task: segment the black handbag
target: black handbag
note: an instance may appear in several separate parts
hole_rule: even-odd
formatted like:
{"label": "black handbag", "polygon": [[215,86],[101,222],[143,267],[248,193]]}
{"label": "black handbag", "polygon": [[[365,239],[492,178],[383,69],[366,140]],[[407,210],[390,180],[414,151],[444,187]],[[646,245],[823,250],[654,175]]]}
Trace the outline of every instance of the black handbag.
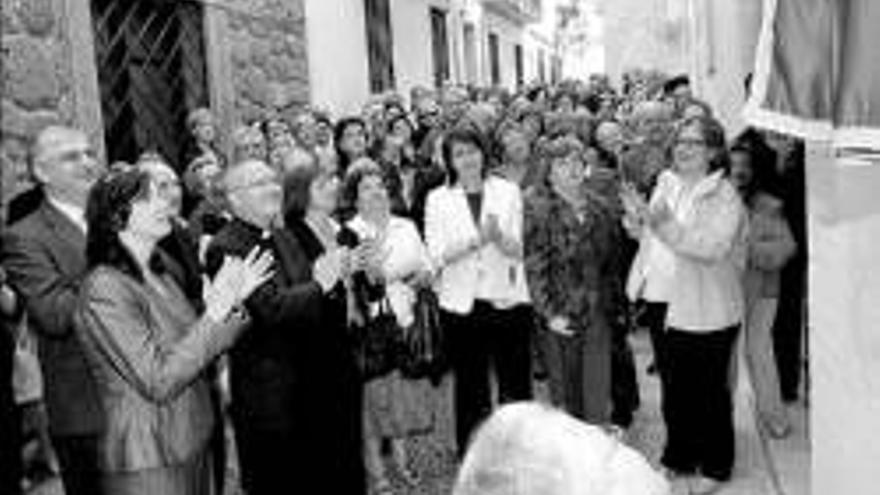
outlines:
{"label": "black handbag", "polygon": [[415,379],[428,377],[437,385],[449,367],[444,336],[440,316],[440,312],[438,299],[434,291],[427,287],[423,287],[416,290],[416,301],[414,305],[414,323],[403,331],[399,368],[405,377]]}
{"label": "black handbag", "polygon": [[398,368],[398,364],[402,333],[395,316],[386,297],[379,302],[379,310],[377,314],[367,319],[365,324],[354,329],[354,336],[356,352],[356,359],[363,381],[369,381],[387,375]]}

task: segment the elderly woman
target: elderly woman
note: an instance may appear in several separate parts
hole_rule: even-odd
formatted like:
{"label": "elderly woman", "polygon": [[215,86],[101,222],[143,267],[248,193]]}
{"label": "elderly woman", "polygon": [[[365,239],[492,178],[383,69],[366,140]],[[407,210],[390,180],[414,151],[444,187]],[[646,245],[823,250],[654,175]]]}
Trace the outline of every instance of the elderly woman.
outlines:
{"label": "elderly woman", "polygon": [[438,268],[437,290],[445,328],[450,342],[455,383],[456,430],[459,452],[463,454],[472,430],[492,409],[490,375],[492,370],[496,371],[500,403],[530,399],[532,395],[530,363],[530,337],[533,327],[533,316],[522,255],[522,193],[517,184],[487,173],[488,158],[482,136],[470,130],[458,129],[447,134],[443,142],[443,155],[448,171],[448,182],[428,194],[425,224],[425,238],[432,260]]}
{"label": "elderly woman", "polygon": [[[370,280],[384,289],[384,296],[400,327],[405,329],[414,323],[414,306],[416,298],[416,288],[427,283],[431,269],[427,251],[413,222],[391,214],[389,193],[378,165],[352,168],[346,179],[345,194],[353,198],[357,214],[346,225],[356,233],[361,245],[366,247],[366,267]],[[365,393],[365,441],[367,465],[377,491],[381,493],[390,488],[381,456],[382,439],[390,439],[395,465],[407,481],[415,484],[417,475],[409,470],[404,440],[408,437],[429,432],[433,425],[433,389],[428,379],[407,379],[395,371],[388,375],[367,382]],[[367,319],[379,310],[380,302],[371,302],[367,309]]]}
{"label": "elderly woman", "polygon": [[[641,226],[644,239],[655,239],[669,250],[670,269],[664,295],[668,305],[662,342],[664,358],[660,379],[668,437],[661,461],[672,475],[691,475],[692,493],[710,493],[731,477],[734,461],[733,409],[729,377],[729,368],[738,331],[744,317],[742,279],[745,263],[747,226],[744,206],[735,188],[726,178],[727,154],[723,128],[717,121],[702,116],[681,121],[673,134],[672,169],[661,174],[649,205],[631,191],[625,195],[630,223]],[[633,267],[638,267],[640,258],[648,253],[641,248]],[[641,247],[649,249],[653,242],[646,242]]]}
{"label": "elderly woman", "polygon": [[213,155],[220,164],[224,163],[224,158],[218,149],[218,138],[215,119],[214,116],[208,108],[198,108],[189,113],[186,120],[186,125],[189,132],[183,155],[184,162],[188,163],[200,156],[209,155]]}
{"label": "elderly woman", "polygon": [[205,371],[211,361],[232,345],[248,321],[239,309],[242,301],[269,278],[272,256],[253,251],[244,259],[228,258],[212,282],[204,287],[204,315],[198,318],[183,292],[167,271],[167,260],[156,244],[171,231],[171,213],[167,198],[147,171],[133,170],[110,175],[93,186],[87,208],[88,231],[87,258],[91,271],[83,285],[76,317],[76,329],[98,386],[107,418],[100,447],[102,492],[115,495],[139,494],[210,495],[212,490],[207,450],[215,420]]}
{"label": "elderly woman", "polygon": [[264,161],[268,160],[268,144],[265,136],[258,124],[240,126],[232,133],[233,155],[232,163],[237,163],[248,158],[260,160]]}
{"label": "elderly woman", "polygon": [[525,200],[524,240],[526,273],[535,308],[544,321],[548,332],[544,346],[553,400],[573,415],[594,424],[605,424],[609,422],[611,410],[611,349],[615,294],[617,286],[614,258],[616,249],[615,221],[603,204],[586,188],[582,144],[572,136],[552,141],[545,150],[550,165],[542,185],[531,190]]}
{"label": "elderly woman", "polygon": [[526,402],[507,405],[497,410],[477,432],[458,473],[452,495],[667,495],[671,492],[668,482],[654,470],[643,456],[597,427],[586,424],[543,404]]}

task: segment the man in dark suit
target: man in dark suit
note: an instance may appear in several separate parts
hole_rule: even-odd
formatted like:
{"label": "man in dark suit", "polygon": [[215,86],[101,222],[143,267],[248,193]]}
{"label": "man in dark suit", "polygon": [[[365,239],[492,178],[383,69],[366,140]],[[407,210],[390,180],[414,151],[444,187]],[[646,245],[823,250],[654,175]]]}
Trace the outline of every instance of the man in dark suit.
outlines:
{"label": "man in dark suit", "polygon": [[302,465],[301,457],[308,456],[309,440],[320,438],[316,432],[311,432],[308,417],[315,405],[302,403],[301,374],[296,367],[305,361],[303,353],[309,352],[309,332],[320,331],[309,324],[320,309],[323,294],[331,290],[342,275],[342,254],[338,251],[329,253],[318,259],[312,267],[295,237],[281,227],[282,187],[275,171],[262,161],[246,160],[227,169],[222,184],[234,217],[213,239],[206,253],[206,270],[212,274],[218,270],[225,256],[247,254],[255,245],[271,250],[277,263],[274,277],[248,298],[245,305],[251,316],[253,327],[243,334],[230,352],[231,408],[239,455],[243,486],[249,495],[288,493],[303,485],[314,474]]}
{"label": "man in dark suit", "polygon": [[23,298],[29,322],[39,339],[39,353],[45,385],[45,397],[53,443],[59,459],[66,495],[92,495],[100,492],[97,485],[97,438],[102,426],[102,413],[98,396],[79,343],[74,335],[72,318],[80,284],[86,272],[85,248],[86,230],[84,211],[90,187],[102,173],[86,135],[78,130],[51,125],[36,137],[32,156],[33,174],[46,194],[38,209],[11,227],[3,236],[2,261],[8,272],[9,282]]}
{"label": "man in dark suit", "polygon": [[0,493],[14,495],[21,493],[22,464],[21,447],[21,422],[15,402],[12,381],[15,346],[13,325],[18,312],[17,297],[6,282],[6,272],[0,265],[0,436],[3,440],[0,445]]}

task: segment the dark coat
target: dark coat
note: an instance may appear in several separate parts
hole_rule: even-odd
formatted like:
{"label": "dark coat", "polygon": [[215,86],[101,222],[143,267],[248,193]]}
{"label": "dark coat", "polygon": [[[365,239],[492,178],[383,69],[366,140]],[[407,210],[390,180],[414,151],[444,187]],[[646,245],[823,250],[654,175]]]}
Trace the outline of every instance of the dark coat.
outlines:
{"label": "dark coat", "polygon": [[14,224],[4,235],[2,245],[2,261],[7,270],[10,283],[23,298],[31,327],[39,337],[39,353],[45,385],[45,397],[52,433],[58,435],[84,435],[100,433],[103,423],[102,412],[96,387],[88,368],[81,346],[74,333],[73,317],[79,290],[87,269],[85,255],[85,235],[74,223],[45,200],[36,211]]}
{"label": "dark coat", "polygon": [[310,263],[296,239],[289,231],[278,229],[266,232],[239,219],[234,219],[214,237],[206,253],[206,272],[212,276],[218,271],[226,255],[245,257],[256,245],[273,252],[276,266],[274,276],[247,299],[245,305],[252,318],[252,326],[239,340],[230,351],[232,407],[233,421],[245,423],[248,428],[289,433],[303,424],[300,393],[301,377],[297,366],[308,352],[309,331],[318,314],[323,296],[320,286],[312,279]]}

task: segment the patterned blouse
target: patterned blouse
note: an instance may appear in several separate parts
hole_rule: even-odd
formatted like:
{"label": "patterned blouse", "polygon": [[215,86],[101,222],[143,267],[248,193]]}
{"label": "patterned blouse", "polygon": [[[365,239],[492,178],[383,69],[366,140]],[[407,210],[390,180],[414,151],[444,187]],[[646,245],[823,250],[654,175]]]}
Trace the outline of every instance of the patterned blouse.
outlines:
{"label": "patterned blouse", "polygon": [[583,206],[576,212],[571,204],[547,187],[533,188],[526,194],[524,228],[525,263],[529,286],[535,307],[539,314],[548,320],[554,316],[566,316],[571,322],[575,332],[582,333],[597,323],[606,324],[615,317],[620,286],[616,271],[619,235],[613,211],[593,193],[589,193],[585,186]]}

